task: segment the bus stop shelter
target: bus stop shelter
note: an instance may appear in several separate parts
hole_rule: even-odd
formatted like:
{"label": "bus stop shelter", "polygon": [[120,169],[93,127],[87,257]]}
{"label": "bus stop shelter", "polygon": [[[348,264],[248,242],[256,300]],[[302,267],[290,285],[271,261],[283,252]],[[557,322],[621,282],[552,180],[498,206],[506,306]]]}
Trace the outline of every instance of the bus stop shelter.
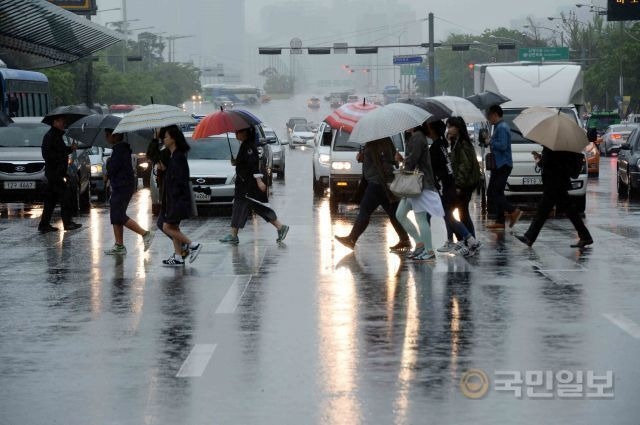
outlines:
{"label": "bus stop shelter", "polygon": [[9,68],[24,69],[36,69],[50,67],[79,60],[122,40],[121,35],[80,16],[52,4],[45,0],[0,0],[0,58]]}

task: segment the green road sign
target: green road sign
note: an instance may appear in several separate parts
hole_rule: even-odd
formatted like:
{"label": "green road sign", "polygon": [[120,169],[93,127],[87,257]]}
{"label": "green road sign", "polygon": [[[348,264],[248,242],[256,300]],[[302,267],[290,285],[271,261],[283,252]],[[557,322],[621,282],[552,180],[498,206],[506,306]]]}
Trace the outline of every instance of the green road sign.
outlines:
{"label": "green road sign", "polygon": [[520,48],[518,52],[518,60],[523,61],[562,61],[569,60],[569,48],[561,47],[555,47],[551,48],[547,47],[541,48]]}
{"label": "green road sign", "polygon": [[412,75],[410,76],[416,75],[416,70],[417,66],[413,65],[400,65],[400,74],[401,76]]}

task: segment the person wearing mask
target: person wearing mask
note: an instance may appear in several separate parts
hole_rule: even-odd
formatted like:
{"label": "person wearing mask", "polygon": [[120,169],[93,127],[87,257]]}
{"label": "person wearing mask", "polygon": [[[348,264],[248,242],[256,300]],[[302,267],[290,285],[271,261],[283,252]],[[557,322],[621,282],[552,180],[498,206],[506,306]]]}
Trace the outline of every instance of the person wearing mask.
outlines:
{"label": "person wearing mask", "polygon": [[395,158],[396,150],[390,138],[386,138],[368,142],[357,156],[357,160],[363,164],[363,175],[366,185],[356,220],[349,235],[345,236],[335,236],[336,240],[347,247],[353,250],[357,242],[368,226],[372,214],[380,205],[385,210],[400,240],[396,245],[389,248],[393,251],[403,251],[411,248],[411,242],[409,236],[396,217],[398,201],[389,190],[388,184],[392,182],[394,177],[393,171],[397,163]]}
{"label": "person wearing mask", "polygon": [[243,229],[250,214],[254,212],[277,229],[277,242],[280,243],[284,241],[289,231],[289,226],[282,224],[278,219],[276,212],[267,206],[267,187],[259,170],[260,161],[257,144],[257,136],[254,126],[236,131],[236,139],[241,143],[236,159],[231,161],[236,168],[235,189],[230,234],[221,239],[220,242],[235,245],[239,244],[238,231]]}
{"label": "person wearing mask", "polygon": [[[446,125],[442,120],[426,123],[427,135],[433,142],[430,148],[431,161],[437,189],[439,190],[444,210],[444,218],[447,229],[447,241],[442,247],[438,249],[438,252],[453,252],[460,255],[467,256],[471,256],[475,254],[480,245],[465,225],[456,219],[453,214],[456,207],[456,190],[452,164],[448,150],[449,146],[445,137]],[[453,244],[453,237],[454,233],[457,238],[458,242]]]}
{"label": "person wearing mask", "polygon": [[469,205],[474,191],[477,187],[480,181],[480,169],[475,150],[470,139],[465,121],[460,117],[452,117],[447,120],[448,137],[451,145],[451,155],[456,193],[456,205],[458,209],[460,220],[471,234],[476,238],[475,227],[469,211]]}
{"label": "person wearing mask", "polygon": [[[189,249],[189,262],[194,263],[202,248],[201,244],[192,241],[180,231],[180,225],[181,221],[190,217],[191,213],[191,191],[189,183],[189,168],[186,155],[190,148],[181,130],[175,125],[164,128],[163,146],[170,152],[170,161],[164,170],[164,179],[161,211],[159,220],[162,224],[162,231],[172,239],[174,252],[169,258],[163,261],[163,265],[173,267],[184,266],[185,262],[183,258],[183,245],[187,245]],[[162,164],[158,164],[161,168],[165,168]]]}
{"label": "person wearing mask", "polygon": [[131,160],[132,151],[129,144],[123,141],[123,134],[113,134],[113,129],[105,129],[105,135],[108,142],[112,147],[112,153],[107,163],[107,171],[106,175],[111,189],[110,206],[110,220],[113,227],[115,242],[113,247],[105,251],[105,255],[126,255],[127,251],[123,240],[124,226],[143,237],[144,251],[149,249],[154,236],[152,232],[142,229],[137,222],[127,216],[126,211],[135,190],[136,181]]}
{"label": "person wearing mask", "polygon": [[511,173],[513,166],[511,143],[511,130],[509,126],[503,119],[503,109],[498,105],[494,105],[489,108],[487,115],[487,120],[495,127],[490,142],[491,152],[495,161],[495,169],[491,171],[491,175],[487,192],[488,198],[492,201],[496,208],[496,222],[488,224],[487,228],[491,230],[505,230],[505,211],[509,216],[509,227],[513,227],[522,216],[522,211],[513,206],[507,199],[504,193],[508,179]]}
{"label": "person wearing mask", "polygon": [[578,233],[579,241],[570,247],[577,248],[584,248],[593,244],[593,240],[568,192],[571,187],[572,168],[579,170],[582,166],[583,156],[572,152],[554,151],[544,147],[542,155],[536,152],[532,153],[537,164],[541,169],[543,184],[543,197],[539,204],[537,212],[527,232],[523,235],[515,235],[519,240],[530,247],[534,244],[546,220],[554,207],[558,208],[564,211]]}
{"label": "person wearing mask", "polygon": [[47,190],[45,195],[43,212],[41,218],[38,229],[42,233],[46,233],[60,230],[50,224],[53,212],[57,203],[60,203],[63,226],[66,231],[78,229],[81,225],[72,221],[72,215],[67,178],[68,157],[77,149],[77,145],[67,146],[64,141],[66,119],[64,115],[60,115],[53,118],[52,124],[50,130],[44,135],[41,150],[43,158],[45,162],[45,176],[47,179]]}
{"label": "person wearing mask", "polygon": [[[416,248],[406,258],[421,261],[435,260],[435,253],[433,249],[431,230],[429,222],[429,216],[445,216],[440,197],[436,191],[428,143],[422,126],[412,130],[406,144],[406,159],[397,152],[396,157],[397,162],[404,161],[404,170],[411,171],[417,170],[423,173],[422,192],[418,197],[401,199],[396,214],[397,219],[416,242]],[[408,218],[409,210],[413,210],[418,229]]]}

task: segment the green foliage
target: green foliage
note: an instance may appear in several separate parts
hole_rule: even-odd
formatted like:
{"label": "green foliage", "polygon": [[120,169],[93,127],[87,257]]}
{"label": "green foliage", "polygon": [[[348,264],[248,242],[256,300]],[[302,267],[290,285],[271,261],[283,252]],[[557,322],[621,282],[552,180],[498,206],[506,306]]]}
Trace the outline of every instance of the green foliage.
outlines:
{"label": "green foliage", "polygon": [[282,75],[277,72],[274,68],[268,68],[260,74],[267,77],[264,85],[264,89],[266,93],[271,94],[289,94],[293,93],[294,89],[294,80],[291,76],[287,75]]}
{"label": "green foliage", "polygon": [[153,95],[154,103],[176,105],[190,98],[193,94],[201,91],[200,78],[200,71],[191,65],[165,62],[162,56],[165,45],[154,34],[142,33],[137,42],[129,42],[126,56],[142,56],[142,62],[123,62],[123,44],[114,45],[99,53],[99,61],[90,63],[93,68],[91,84],[87,84],[89,60],[82,60],[76,63],[42,70],[49,78],[54,106],[83,103],[86,98],[87,87],[92,87],[92,99],[94,103],[109,104],[149,104]]}

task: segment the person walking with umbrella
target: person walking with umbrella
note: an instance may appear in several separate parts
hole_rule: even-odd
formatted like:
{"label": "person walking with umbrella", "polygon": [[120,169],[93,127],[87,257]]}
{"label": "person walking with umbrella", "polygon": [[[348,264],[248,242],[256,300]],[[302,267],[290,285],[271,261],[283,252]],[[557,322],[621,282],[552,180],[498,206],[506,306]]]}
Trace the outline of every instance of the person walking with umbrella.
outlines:
{"label": "person walking with umbrella", "polygon": [[130,201],[135,191],[135,177],[131,159],[132,151],[130,145],[124,141],[124,134],[113,134],[113,129],[105,129],[105,137],[112,146],[112,154],[107,163],[107,172],[106,177],[110,184],[111,189],[110,206],[110,220],[114,230],[115,243],[112,248],[105,250],[105,255],[125,255],[127,251],[123,240],[124,226],[143,237],[144,251],[148,250],[153,239],[153,233],[142,228],[138,223],[127,216],[126,211]]}
{"label": "person walking with umbrella", "polygon": [[167,259],[162,261],[163,265],[173,267],[183,266],[185,262],[182,257],[183,251],[183,244],[189,247],[189,262],[193,264],[202,249],[202,245],[191,240],[179,230],[181,221],[190,217],[191,213],[191,190],[189,184],[189,168],[186,155],[190,148],[182,132],[175,124],[164,129],[164,136],[163,141],[166,149],[168,149],[171,155],[169,163],[164,172],[164,184],[161,209],[162,231],[173,239],[174,253]]}
{"label": "person walking with umbrella", "polygon": [[491,151],[495,160],[495,169],[492,169],[488,189],[488,196],[492,201],[496,207],[496,221],[487,225],[487,229],[494,230],[505,230],[505,211],[509,216],[509,227],[513,227],[522,216],[522,211],[513,206],[507,199],[504,193],[508,179],[513,168],[513,163],[511,145],[511,130],[509,126],[503,119],[503,109],[498,105],[493,105],[488,109],[487,118],[490,123],[495,127],[490,141]]}
{"label": "person walking with umbrella", "polygon": [[523,235],[516,235],[517,239],[531,247],[535,242],[546,220],[554,207],[563,210],[578,233],[579,241],[570,246],[574,248],[584,248],[594,243],[592,237],[585,225],[579,212],[568,191],[571,187],[571,179],[579,176],[583,167],[584,157],[582,152],[589,142],[587,135],[574,121],[558,110],[546,108],[529,108],[521,113],[514,121],[525,137],[543,145],[542,155],[533,151],[534,159],[541,170],[543,185],[543,197],[538,206],[538,210],[527,232]]}
{"label": "person walking with umbrella", "polygon": [[235,192],[232,213],[231,230],[229,234],[220,240],[220,242],[235,245],[239,243],[238,233],[245,225],[250,213],[254,212],[277,229],[277,242],[280,243],[284,241],[289,231],[289,226],[282,224],[278,219],[276,212],[265,204],[268,200],[266,195],[267,187],[263,180],[264,176],[259,171],[259,157],[257,145],[257,135],[254,125],[235,131],[236,139],[241,143],[236,159],[232,161],[236,168]]}
{"label": "person walking with umbrella", "polygon": [[42,233],[46,233],[60,230],[50,224],[53,212],[57,203],[60,203],[64,230],[75,230],[82,226],[72,221],[72,214],[67,184],[67,178],[68,156],[77,149],[77,144],[67,146],[63,139],[65,132],[65,126],[68,120],[66,114],[47,116],[43,121],[51,126],[50,130],[44,135],[41,149],[43,158],[45,162],[45,175],[47,179],[47,191],[45,195],[44,207],[38,229]]}

